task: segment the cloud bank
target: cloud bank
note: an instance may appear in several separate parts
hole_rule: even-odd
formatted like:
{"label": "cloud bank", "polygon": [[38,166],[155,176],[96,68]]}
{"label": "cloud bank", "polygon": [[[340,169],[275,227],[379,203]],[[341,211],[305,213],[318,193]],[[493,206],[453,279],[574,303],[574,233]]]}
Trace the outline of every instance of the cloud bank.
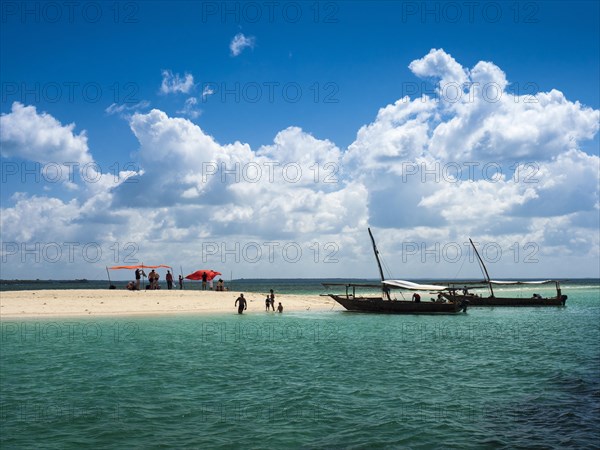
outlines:
{"label": "cloud bank", "polygon": [[[116,180],[78,184],[84,194],[65,200],[25,193],[13,194],[12,205],[2,208],[3,240],[16,243],[74,239],[102,246],[135,244],[134,258],[189,267],[233,268],[236,276],[259,277],[377,276],[366,231],[368,225],[376,227],[379,246],[394,264],[390,268],[395,277],[454,276],[464,263],[442,252],[448,242],[461,247],[470,235],[482,243],[491,242],[505,254],[495,267],[496,276],[598,276],[599,157],[585,153],[580,145],[598,134],[599,111],[569,100],[558,90],[523,96],[510,93],[507,75],[491,62],[482,61],[466,69],[444,50],[436,49],[409,64],[414,75],[436,83],[438,96],[405,97],[379,109],[372,122],[358,129],[354,142],[345,149],[293,126],[278,132],[272,142],[255,149],[243,142],[219,143],[200,127],[184,117],[172,117],[159,109],[131,114],[126,120],[140,145],[136,155],[141,170],[124,173]],[[10,113],[2,116],[2,157],[45,162],[67,157],[80,161],[93,161],[84,132],[73,134],[74,125],[64,126],[47,113],[16,103]],[[194,81],[167,74],[165,92],[184,92]],[[100,261],[84,266],[91,271],[115,256],[106,249]],[[477,266],[468,263],[463,275],[478,276]],[[28,264],[14,261],[15,274]],[[246,44],[233,45],[231,50],[242,51]]]}

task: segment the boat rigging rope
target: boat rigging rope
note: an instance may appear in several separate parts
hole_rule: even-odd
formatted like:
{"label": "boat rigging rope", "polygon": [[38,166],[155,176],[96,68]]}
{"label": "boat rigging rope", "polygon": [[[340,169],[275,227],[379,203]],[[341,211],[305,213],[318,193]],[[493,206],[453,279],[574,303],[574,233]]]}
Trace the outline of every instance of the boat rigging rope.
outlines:
{"label": "boat rigging rope", "polygon": [[454,277],[454,281],[455,280],[458,278],[458,274],[461,272],[465,261],[467,257],[467,255],[465,255],[463,259],[462,257],[462,261],[460,266],[457,272]]}
{"label": "boat rigging rope", "polygon": [[393,277],[393,276],[390,270],[383,257],[379,253],[379,258],[384,270],[388,277],[388,279],[392,279]]}

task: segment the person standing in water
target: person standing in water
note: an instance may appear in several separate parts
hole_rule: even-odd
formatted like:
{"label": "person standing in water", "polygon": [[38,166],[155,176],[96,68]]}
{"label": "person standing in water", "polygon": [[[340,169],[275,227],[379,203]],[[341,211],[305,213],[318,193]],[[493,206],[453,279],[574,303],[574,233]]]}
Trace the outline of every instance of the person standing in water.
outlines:
{"label": "person standing in water", "polygon": [[270,289],[270,295],[269,297],[270,301],[270,305],[272,309],[272,311],[275,311],[275,307],[274,305],[275,301],[275,297],[273,289]]}
{"label": "person standing in water", "polygon": [[[246,311],[247,307],[247,302],[245,298],[243,293],[241,293],[239,297],[236,300],[234,306],[238,306],[238,314],[242,314],[245,309]],[[239,302],[239,306],[238,304]]]}
{"label": "person standing in water", "polygon": [[282,313],[283,311],[283,307],[281,302],[279,302],[278,307],[277,309],[278,313]]}

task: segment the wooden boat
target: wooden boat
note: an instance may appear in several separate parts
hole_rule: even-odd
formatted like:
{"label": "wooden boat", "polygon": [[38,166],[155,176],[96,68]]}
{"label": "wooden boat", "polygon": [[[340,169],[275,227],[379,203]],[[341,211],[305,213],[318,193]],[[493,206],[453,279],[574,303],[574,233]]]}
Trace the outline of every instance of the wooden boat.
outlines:
{"label": "wooden boat", "polygon": [[[392,299],[390,293],[391,288],[398,288],[413,291],[442,291],[448,287],[433,285],[423,285],[401,280],[385,280],[376,244],[370,229],[368,229],[379,270],[381,278],[381,284],[328,283],[323,286],[345,286],[345,295],[337,294],[326,294],[349,311],[396,314],[456,314],[467,309],[468,301],[463,299],[448,300],[443,302],[436,302],[420,301],[420,295],[412,297],[418,301]],[[380,296],[356,296],[356,288],[380,289],[382,293]]]}
{"label": "wooden boat", "polygon": [[[346,295],[332,294],[327,295],[333,299],[349,311],[400,314],[453,314],[466,311],[468,304],[468,300],[450,301],[442,303],[426,301],[414,302],[416,301],[388,299],[383,296],[356,296],[355,293],[350,294],[350,289],[354,292],[356,287],[375,287],[382,288],[382,285],[361,285],[346,283]],[[327,284],[327,286],[331,286],[335,284]]]}
{"label": "wooden boat", "polygon": [[[517,307],[540,306],[564,306],[568,297],[562,294],[559,280],[529,281],[499,281],[490,279],[488,271],[472,240],[469,239],[477,257],[485,277],[484,283],[489,289],[490,293],[489,297],[484,297],[469,293],[466,287],[462,289],[456,287],[452,287],[441,295],[449,300],[456,301],[467,300],[471,306],[510,306]],[[513,297],[496,297],[492,286],[542,285],[547,284],[555,284],[556,290],[556,297],[545,297],[535,294],[531,298]]]}

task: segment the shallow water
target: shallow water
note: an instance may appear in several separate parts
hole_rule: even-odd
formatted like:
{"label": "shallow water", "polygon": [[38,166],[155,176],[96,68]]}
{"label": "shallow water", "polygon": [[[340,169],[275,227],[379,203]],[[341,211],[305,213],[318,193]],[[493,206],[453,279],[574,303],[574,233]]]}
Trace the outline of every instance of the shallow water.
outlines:
{"label": "shallow water", "polygon": [[337,308],[330,312],[266,313],[140,318],[24,320],[2,321],[0,369],[2,448],[78,448],[84,445],[96,447],[271,448],[597,448],[600,438],[597,424],[600,418],[600,290],[593,284],[566,292],[569,296],[566,308],[475,308],[456,316],[394,316],[348,313]]}

